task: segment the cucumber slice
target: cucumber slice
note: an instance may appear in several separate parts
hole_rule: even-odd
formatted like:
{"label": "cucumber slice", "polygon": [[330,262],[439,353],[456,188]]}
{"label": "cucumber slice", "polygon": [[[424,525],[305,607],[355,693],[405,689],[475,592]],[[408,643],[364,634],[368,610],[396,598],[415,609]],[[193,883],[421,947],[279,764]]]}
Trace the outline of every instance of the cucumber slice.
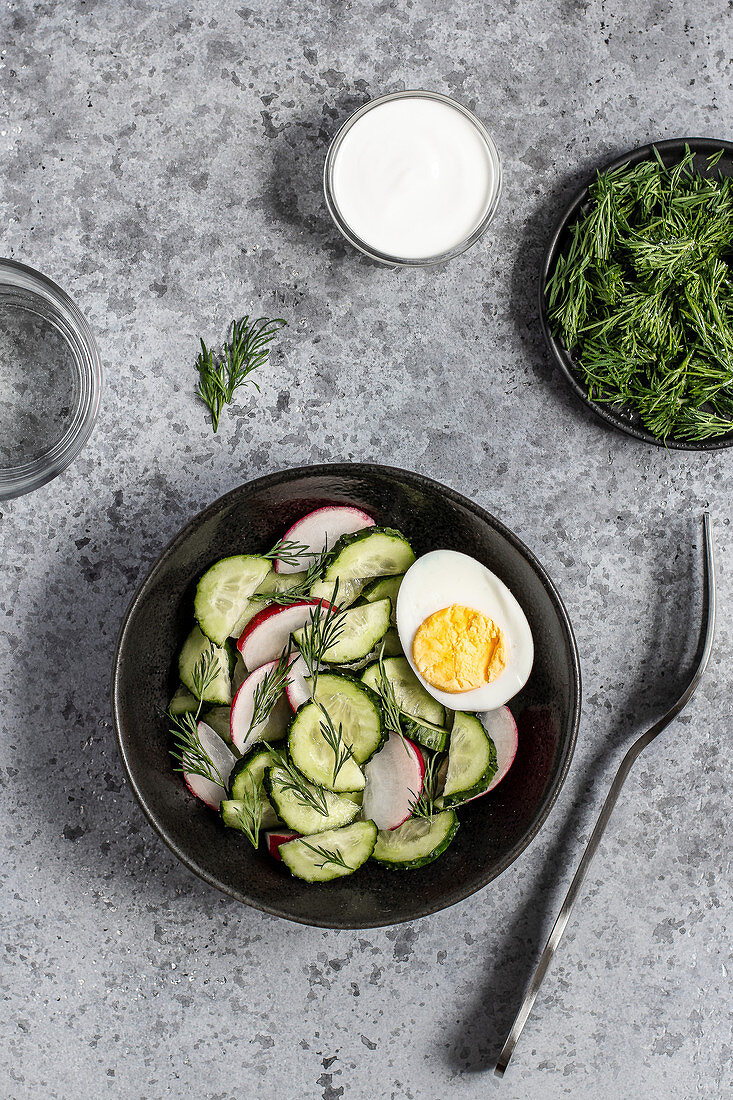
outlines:
{"label": "cucumber slice", "polygon": [[318,675],[315,697],[325,708],[337,728],[341,724],[346,742],[352,746],[354,759],[359,766],[370,759],[381,747],[386,737],[386,732],[383,727],[381,708],[378,696],[364,684],[348,675],[322,672]]}
{"label": "cucumber slice", "polygon": [[[302,835],[321,832],[350,824],[359,813],[360,807],[352,800],[343,795],[339,795],[329,791],[323,792],[327,813],[323,814],[305,801],[298,792],[289,788],[287,771],[278,765],[265,769],[265,789],[270,802],[282,821],[292,829]],[[304,780],[306,788],[316,789],[313,785]]]}
{"label": "cucumber slice", "polygon": [[194,614],[203,632],[217,645],[222,646],[245,609],[249,599],[273,567],[268,560],[258,555],[235,555],[220,560],[207,571],[198,583],[194,605]]}
{"label": "cucumber slice", "polygon": [[[392,685],[399,708],[410,716],[426,720],[432,724],[440,726],[445,722],[445,709],[424,689],[405,657],[396,657],[383,660],[384,671],[387,679]],[[376,690],[379,683],[379,666],[378,662],[366,668],[361,681]]]}
{"label": "cucumber slice", "polygon": [[455,835],[458,827],[458,818],[453,810],[446,810],[429,819],[411,818],[395,830],[384,830],[379,832],[372,856],[374,860],[387,867],[404,870],[416,869],[427,865],[435,860],[445,851]]}
{"label": "cucumber slice", "polygon": [[[244,832],[246,831],[244,823],[249,821],[248,804],[243,801],[224,799],[220,805],[220,811],[223,824],[228,827]],[[259,826],[260,830],[275,828],[280,822],[269,803],[265,801]]]}
{"label": "cucumber slice", "polygon": [[218,662],[218,674],[206,689],[202,698],[202,702],[218,705],[229,705],[232,700],[230,672],[230,655],[227,649],[215,645],[196,625],[191,631],[182,648],[179,658],[179,674],[182,682],[195,696],[195,687],[193,681],[193,673],[199,661],[204,653],[213,650]]}
{"label": "cucumber slice", "polygon": [[181,684],[177,689],[170,702],[168,710],[171,715],[175,716],[179,716],[186,713],[191,713],[195,714],[199,708],[199,700],[186,687]]}
{"label": "cucumber slice", "polygon": [[493,742],[476,716],[462,712],[456,712],[451,733],[446,780],[441,805],[446,808],[462,804],[487,789],[496,772],[497,762],[496,750]]}
{"label": "cucumber slice", "polygon": [[[340,633],[335,643],[323,652],[322,661],[331,664],[341,664],[360,660],[368,655],[386,633],[389,628],[391,605],[389,599],[350,608],[339,614],[337,619]],[[310,629],[307,625],[293,633],[296,642],[302,640],[305,634]]]}
{"label": "cucumber slice", "polygon": [[203,716],[206,722],[223,740],[227,742],[229,748],[236,752],[237,750],[231,745],[230,714],[230,707],[226,706],[216,706],[207,709]]}
{"label": "cucumber slice", "polygon": [[278,763],[279,758],[275,750],[271,746],[259,743],[250,748],[237,762],[230,773],[229,782],[229,797],[234,800],[241,800],[245,797],[246,791],[254,785],[263,784],[265,769]]}
{"label": "cucumber slice", "polygon": [[259,788],[262,807],[262,816],[261,829],[272,829],[279,821],[278,817],[267,797],[264,788],[264,773],[267,768],[277,763],[278,758],[269,746],[258,743],[251,748],[235,765],[229,777],[229,800],[233,801],[232,813],[242,800],[250,796],[254,788]]}
{"label": "cucumber slice", "polygon": [[[288,739],[289,754],[294,764],[306,778],[316,785],[338,792],[349,792],[363,789],[365,782],[364,776],[355,760],[350,757],[344,760],[336,775],[334,775],[335,753],[321,733],[322,713],[315,703],[307,703],[298,710],[292,722]],[[338,730],[339,722],[332,716],[334,727]],[[343,729],[343,742],[349,744]]]}
{"label": "cucumber slice", "polygon": [[398,593],[403,579],[403,575],[381,577],[368,583],[361,593],[361,597],[367,602],[374,602],[379,599],[388,598],[392,601],[392,611],[391,622],[392,626],[396,626],[396,605]]}
{"label": "cucumber slice", "polygon": [[343,580],[339,579],[337,592],[335,580],[318,580],[311,587],[309,596],[314,599],[324,599],[331,603],[335,603],[340,607],[350,607],[360,595],[368,581],[362,578],[349,580]]}
{"label": "cucumber slice", "polygon": [[257,613],[267,606],[267,601],[253,598],[256,595],[277,595],[288,592],[297,586],[301,584],[306,575],[305,571],[285,574],[273,571],[268,573],[253,595],[248,601],[241,615],[230,632],[230,637],[238,639],[250,621],[254,618]]}
{"label": "cucumber slice", "polygon": [[435,751],[442,752],[445,748],[448,741],[448,730],[435,724],[428,722],[424,719],[416,719],[405,715],[402,719],[402,728],[405,736],[412,740],[416,740],[422,745]]}
{"label": "cucumber slice", "polygon": [[[293,875],[307,882],[325,882],[351,874],[361,866],[372,854],[377,836],[377,829],[372,821],[355,822],[346,827],[299,838],[280,845],[279,852],[281,858]],[[339,856],[345,865],[327,859],[328,855]]]}
{"label": "cucumber slice", "polygon": [[390,528],[368,527],[354,534],[344,536],[336,543],[323,575],[323,581],[333,581],[338,577],[340,585],[347,581],[363,578],[371,578],[404,573],[415,560],[414,552],[400,532]]}

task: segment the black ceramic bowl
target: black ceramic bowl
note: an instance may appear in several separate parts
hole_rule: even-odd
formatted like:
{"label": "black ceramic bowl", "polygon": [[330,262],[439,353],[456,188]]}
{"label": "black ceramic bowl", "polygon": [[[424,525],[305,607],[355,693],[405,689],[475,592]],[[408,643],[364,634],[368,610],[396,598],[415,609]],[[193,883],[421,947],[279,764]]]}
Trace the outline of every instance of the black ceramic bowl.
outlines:
{"label": "black ceramic bowl", "polygon": [[[651,444],[668,448],[696,451],[722,449],[733,445],[733,431],[716,439],[697,442],[668,438],[664,441],[645,428],[636,413],[626,408],[613,407],[596,403],[590,397],[581,376],[577,372],[577,363],[562,341],[554,337],[547,316],[546,289],[547,283],[555,268],[557,260],[569,244],[569,230],[587,204],[589,188],[596,178],[595,174],[572,201],[553,233],[541,271],[539,291],[540,321],[547,344],[557,365],[577,395],[597,416],[620,431]],[[733,142],[708,138],[682,138],[661,141],[639,147],[603,166],[599,171],[604,172],[628,164],[633,166],[644,160],[653,159],[655,147],[665,164],[670,165],[679,161],[688,145],[695,155],[693,168],[702,175],[722,174],[728,176],[733,175]],[[724,152],[718,164],[711,169],[705,159],[722,148]]]}
{"label": "black ceramic bowl", "polygon": [[[242,902],[298,922],[334,928],[370,927],[405,921],[443,909],[482,888],[511,864],[538,832],[559,792],[571,759],[580,713],[580,674],[575,640],[567,614],[553,583],[528,549],[497,520],[467,499],[420,475],[364,463],[307,467],[264,477],[231,491],[192,520],[164,551],[134,598],[121,629],[113,674],[113,711],[122,757],[132,786],[148,819],[175,854],[201,878]],[[241,835],[222,827],[216,815],[193,797],[172,767],[165,721],[161,715],[177,683],[177,654],[192,622],[193,595],[197,578],[218,558],[241,551],[257,552],[272,546],[296,518],[325,503],[352,503],[370,512],[378,523],[404,530],[418,555],[437,548],[457,549],[474,556],[498,574],[514,592],[527,614],[535,640],[536,659],[528,684],[511,704],[520,729],[519,750],[511,771],[494,792],[459,810],[461,825],[452,846],[433,864],[419,871],[399,872],[368,864],[353,876],[315,887],[291,878],[282,865],[255,851]]]}

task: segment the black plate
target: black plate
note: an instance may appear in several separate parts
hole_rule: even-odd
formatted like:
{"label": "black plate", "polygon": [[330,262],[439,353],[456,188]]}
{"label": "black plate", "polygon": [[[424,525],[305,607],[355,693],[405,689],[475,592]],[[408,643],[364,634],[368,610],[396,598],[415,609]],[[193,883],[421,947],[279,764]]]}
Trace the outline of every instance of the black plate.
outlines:
{"label": "black plate", "polygon": [[[442,909],[474,893],[507,868],[530,842],[546,818],[565,778],[575,743],[580,710],[580,672],[574,636],[563,604],[550,578],[527,548],[496,519],[462,496],[420,475],[364,463],[307,467],[264,477],[231,491],[191,521],[163,553],[136,594],[121,628],[113,673],[113,711],[121,754],[133,789],[148,819],[174,853],[201,878],[242,902],[297,922],[335,928],[370,927],[410,920]],[[314,887],[292,879],[281,865],[254,850],[241,835],[222,827],[216,815],[191,795],[171,765],[166,724],[161,715],[176,685],[177,654],[192,622],[193,595],[197,578],[217,559],[236,552],[256,552],[272,546],[296,518],[325,503],[349,503],[369,511],[379,524],[403,529],[418,555],[440,547],[468,552],[497,573],[514,592],[526,612],[535,640],[536,659],[528,684],[511,704],[520,728],[519,752],[510,773],[494,792],[459,811],[461,825],[451,848],[430,867],[402,873],[368,864],[354,876]]]}
{"label": "black plate", "polygon": [[[636,413],[598,404],[591,399],[576,370],[576,363],[564,344],[553,336],[548,322],[545,293],[548,280],[555,267],[557,259],[569,243],[569,228],[579,215],[588,198],[589,187],[596,179],[595,174],[573,200],[553,233],[541,272],[539,291],[540,320],[545,338],[555,361],[575,392],[590,409],[607,423],[627,434],[651,444],[668,448],[696,451],[722,449],[733,445],[733,432],[712,440],[693,442],[668,438],[664,441],[643,427]],[[653,157],[655,147],[665,164],[670,165],[679,161],[688,145],[695,154],[694,169],[704,175],[720,172],[727,176],[733,175],[733,142],[709,138],[681,138],[661,141],[639,147],[603,166],[599,171],[603,172],[620,167],[625,164],[633,165]],[[704,159],[722,148],[726,150],[717,165],[710,170]]]}

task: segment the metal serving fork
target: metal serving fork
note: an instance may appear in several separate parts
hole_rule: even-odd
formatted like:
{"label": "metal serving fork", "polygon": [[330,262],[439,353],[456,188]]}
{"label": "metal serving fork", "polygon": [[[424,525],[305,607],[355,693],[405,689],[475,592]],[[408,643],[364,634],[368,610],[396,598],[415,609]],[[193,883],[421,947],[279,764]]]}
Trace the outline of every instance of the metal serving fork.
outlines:
{"label": "metal serving fork", "polygon": [[499,1077],[503,1076],[524,1027],[531,1013],[543,980],[568,923],[571,913],[625,781],[635,761],[646,747],[677,717],[693,696],[703,676],[712,650],[716,610],[716,587],[714,553],[711,517],[706,511],[703,517],[705,561],[705,633],[698,664],[687,686],[678,699],[656,723],[633,743],[622,760],[572,882],[525,994],[524,998],[498,1059],[494,1072]]}

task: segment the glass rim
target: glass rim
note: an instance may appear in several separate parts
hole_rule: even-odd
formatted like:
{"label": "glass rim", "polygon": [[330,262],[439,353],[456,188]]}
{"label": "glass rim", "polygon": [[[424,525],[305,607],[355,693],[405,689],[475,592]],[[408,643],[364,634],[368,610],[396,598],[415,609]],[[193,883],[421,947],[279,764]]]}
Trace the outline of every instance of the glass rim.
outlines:
{"label": "glass rim", "polygon": [[[99,409],[103,382],[102,367],[96,342],[90,326],[79,308],[64,290],[41,272],[16,260],[0,257],[0,311],[3,307],[2,293],[7,290],[23,292],[51,310],[52,317],[39,313],[55,327],[69,348],[79,373],[79,388],[72,419],[60,439],[46,451],[37,457],[11,466],[0,465],[0,501],[13,499],[30,493],[52,480],[67,468],[85,446],[94,428]],[[31,304],[16,302],[17,308],[34,312]]]}
{"label": "glass rim", "polygon": [[[425,267],[445,262],[465,252],[483,237],[494,217],[501,197],[503,180],[501,162],[497,148],[489,132],[481,121],[472,111],[457,100],[442,93],[416,89],[411,89],[389,93],[370,100],[351,114],[340,127],[330,142],[324,165],[323,176],[323,187],[326,204],[333,221],[346,240],[366,256],[388,266],[413,267]],[[385,103],[406,98],[429,99],[444,103],[460,113],[471,122],[484,143],[494,175],[494,183],[486,211],[479,222],[465,239],[452,248],[441,253],[421,258],[406,258],[386,253],[372,247],[355,233],[341,213],[335,198],[333,187],[333,175],[336,159],[343,140],[354,124],[372,109]]]}

